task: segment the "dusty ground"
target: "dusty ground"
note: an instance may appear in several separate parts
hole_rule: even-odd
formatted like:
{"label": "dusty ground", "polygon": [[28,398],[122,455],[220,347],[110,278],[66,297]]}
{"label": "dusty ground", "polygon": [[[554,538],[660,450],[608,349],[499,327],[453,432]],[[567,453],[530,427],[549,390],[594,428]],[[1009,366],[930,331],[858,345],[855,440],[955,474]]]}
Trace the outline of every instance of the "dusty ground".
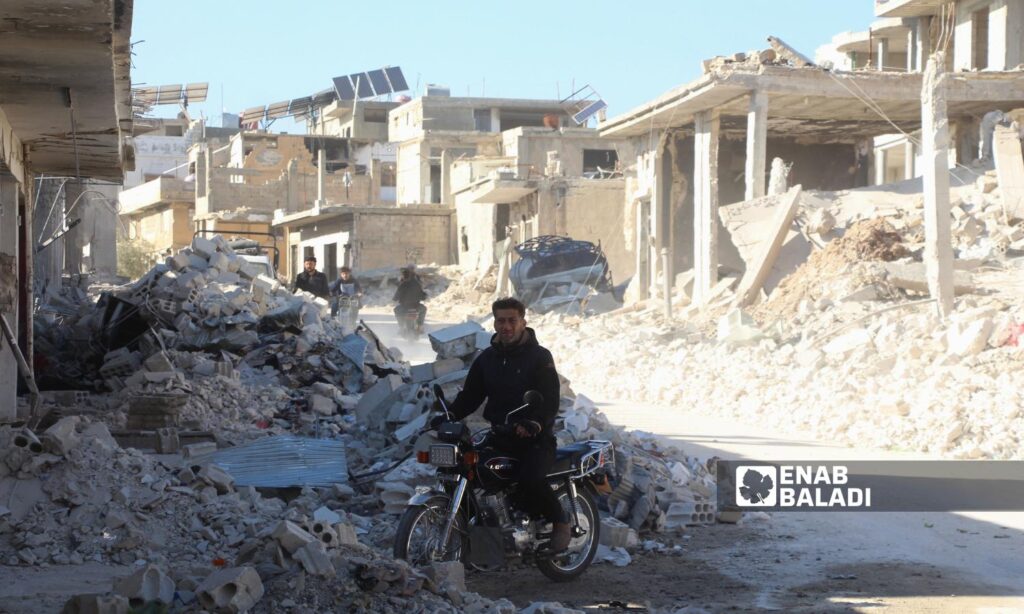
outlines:
{"label": "dusty ground", "polygon": [[[565,584],[551,583],[534,568],[522,568],[507,572],[470,575],[467,588],[493,598],[506,597],[522,607],[533,601],[560,601],[564,605],[591,611],[667,611],[692,606],[713,612],[760,611],[810,612],[923,612],[1020,611],[1024,604],[1011,590],[973,580],[961,570],[929,564],[887,560],[886,552],[878,552],[878,561],[835,565],[827,565],[813,552],[794,552],[791,547],[801,539],[765,523],[746,526],[718,525],[692,530],[682,555],[645,554],[637,557],[624,569],[605,564],[593,566],[577,581]],[[821,567],[821,578],[803,583],[800,574],[808,565]],[[788,576],[789,586],[775,585],[779,575]]]}

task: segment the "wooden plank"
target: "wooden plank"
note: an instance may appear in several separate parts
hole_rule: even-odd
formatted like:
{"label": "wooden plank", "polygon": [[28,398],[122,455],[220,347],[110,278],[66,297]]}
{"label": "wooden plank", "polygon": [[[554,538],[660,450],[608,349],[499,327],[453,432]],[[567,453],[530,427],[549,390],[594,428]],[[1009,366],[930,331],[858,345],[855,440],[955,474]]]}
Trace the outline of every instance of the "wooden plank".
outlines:
{"label": "wooden plank", "polygon": [[748,267],[741,280],[737,290],[735,304],[740,307],[751,304],[756,298],[775,261],[778,256],[796,213],[802,187],[798,184],[788,191],[776,210],[772,224],[773,234],[765,240],[761,247],[759,256],[755,259],[753,265]]}
{"label": "wooden plank", "polygon": [[993,144],[993,150],[999,185],[1002,195],[1004,212],[1008,220],[1024,217],[1024,156],[1022,150],[1021,141],[1016,130],[1010,127],[997,125],[995,129]]}

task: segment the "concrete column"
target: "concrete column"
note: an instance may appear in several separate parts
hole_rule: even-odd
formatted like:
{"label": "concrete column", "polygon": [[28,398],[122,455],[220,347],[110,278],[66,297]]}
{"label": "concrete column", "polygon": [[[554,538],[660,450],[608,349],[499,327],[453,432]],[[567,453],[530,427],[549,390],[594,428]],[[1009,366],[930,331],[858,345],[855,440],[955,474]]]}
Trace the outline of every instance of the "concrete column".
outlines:
{"label": "concrete column", "polygon": [[913,142],[907,140],[904,145],[904,179],[913,179],[915,175],[915,147]]}
{"label": "concrete column", "polygon": [[954,309],[953,258],[951,239],[949,169],[949,133],[943,77],[945,63],[944,52],[938,51],[929,58],[925,71],[922,88],[922,128],[921,135],[923,168],[925,232],[925,255],[926,272],[930,295],[936,299],[940,316],[945,317]]}
{"label": "concrete column", "polygon": [[[913,52],[916,71],[923,71],[924,67],[931,52],[931,38],[930,34],[931,16],[923,16],[916,19],[915,37],[916,43]],[[910,54],[910,50],[908,50],[908,55]]]}
{"label": "concrete column", "polygon": [[888,38],[878,38],[876,46],[876,69],[880,71],[885,70],[889,54],[888,55],[889,43]]}
{"label": "concrete column", "polygon": [[760,90],[755,90],[751,94],[747,119],[745,182],[745,201],[765,196],[766,183],[765,185],[768,106],[768,97],[766,93]]}
{"label": "concrete column", "polygon": [[[4,316],[11,327],[17,330],[19,322],[18,315],[19,290],[18,267],[18,236],[19,232],[18,215],[18,183],[12,176],[0,171],[0,315]],[[16,395],[18,371],[17,362],[9,344],[0,336],[0,380],[9,384],[0,388],[0,419],[6,420],[15,419],[17,406]]]}
{"label": "concrete column", "polygon": [[694,225],[694,273],[694,303],[698,305],[703,304],[713,285],[717,282],[718,178],[719,114],[717,109],[695,114]]}
{"label": "concrete column", "polygon": [[501,132],[500,109],[496,108],[490,108],[490,114],[491,132]]}
{"label": "concrete column", "polygon": [[874,159],[875,164],[874,169],[874,185],[882,185],[886,183],[886,179],[887,153],[885,149],[876,147]]}
{"label": "concrete column", "polygon": [[907,33],[906,56],[906,72],[910,73],[915,71],[915,61],[916,57],[915,50],[917,32],[914,28],[910,28]]}
{"label": "concrete column", "polygon": [[317,185],[317,194],[316,205],[321,206],[325,205],[324,197],[325,177],[326,172],[325,165],[325,148],[321,147],[318,151]]}

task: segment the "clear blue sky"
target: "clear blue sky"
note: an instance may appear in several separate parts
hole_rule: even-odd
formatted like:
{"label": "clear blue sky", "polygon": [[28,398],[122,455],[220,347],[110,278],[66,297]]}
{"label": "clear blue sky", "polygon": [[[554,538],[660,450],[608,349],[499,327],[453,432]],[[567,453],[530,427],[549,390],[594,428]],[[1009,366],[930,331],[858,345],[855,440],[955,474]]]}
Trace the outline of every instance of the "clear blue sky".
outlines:
{"label": "clear blue sky", "polygon": [[[521,0],[517,2],[459,1],[265,1],[135,0],[132,34],[134,45],[133,83],[151,85],[209,81],[209,101],[189,107],[194,116],[202,111],[217,124],[222,107],[236,114],[245,108],[305,96],[331,86],[331,77],[392,65],[401,66],[412,88],[429,83],[449,85],[454,95],[548,98],[567,95],[571,84],[591,84],[609,104],[609,117],[620,114],[700,75],[701,59],[767,47],[765,36],[775,35],[809,56],[837,32],[866,29],[873,17],[873,0],[671,0],[623,2],[600,0],[581,2]],[[155,115],[174,115],[174,107],[162,107]],[[294,131],[293,127],[279,121],[273,128]]]}

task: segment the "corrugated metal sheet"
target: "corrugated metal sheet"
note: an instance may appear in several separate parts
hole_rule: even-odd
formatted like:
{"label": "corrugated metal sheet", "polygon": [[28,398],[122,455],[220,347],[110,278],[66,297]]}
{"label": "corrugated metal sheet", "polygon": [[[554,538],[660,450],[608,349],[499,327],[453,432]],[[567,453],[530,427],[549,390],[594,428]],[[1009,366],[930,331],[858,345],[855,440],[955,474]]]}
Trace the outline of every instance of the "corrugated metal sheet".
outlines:
{"label": "corrugated metal sheet", "polygon": [[280,487],[303,486],[326,486],[347,482],[348,476],[346,456],[343,442],[336,440],[307,438],[290,435],[278,435],[239,446],[218,451],[209,457],[210,461],[222,467],[235,478],[235,486]]}

